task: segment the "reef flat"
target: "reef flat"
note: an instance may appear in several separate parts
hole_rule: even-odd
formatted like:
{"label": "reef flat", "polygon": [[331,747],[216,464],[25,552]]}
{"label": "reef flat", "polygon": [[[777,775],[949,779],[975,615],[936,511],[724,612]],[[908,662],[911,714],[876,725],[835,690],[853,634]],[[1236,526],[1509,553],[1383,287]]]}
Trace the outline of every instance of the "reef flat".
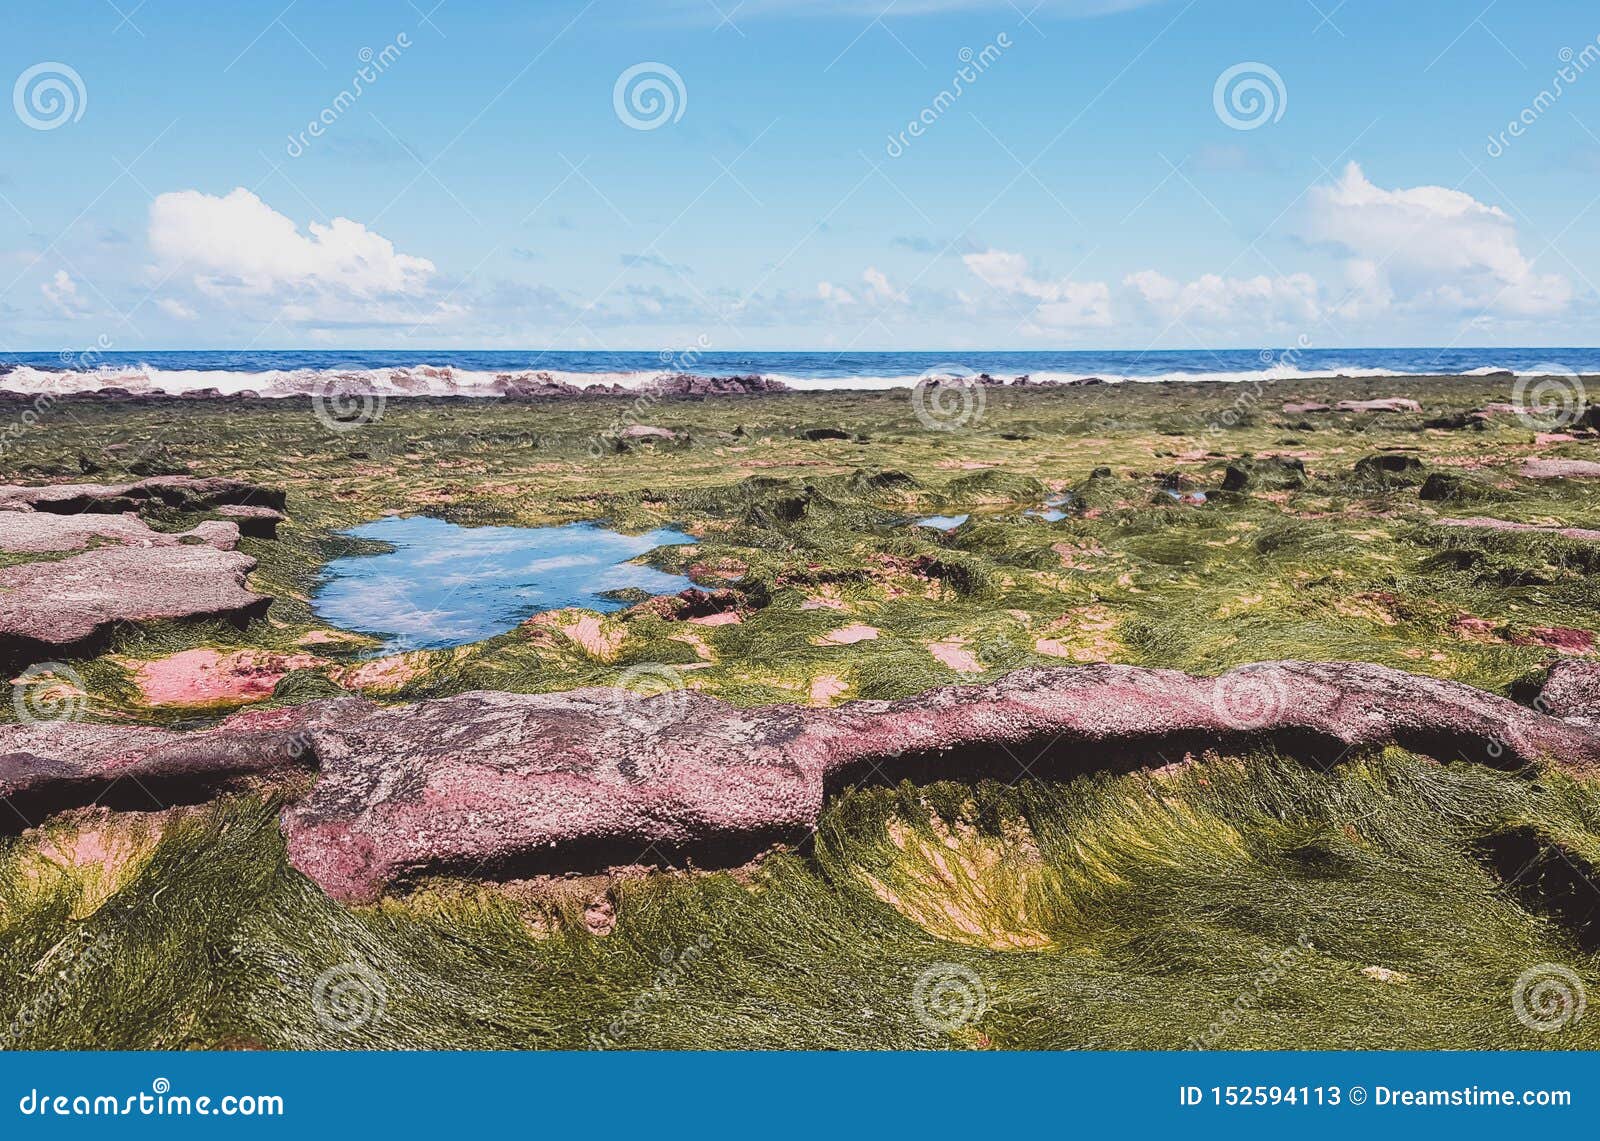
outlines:
{"label": "reef flat", "polygon": [[[17,1010],[9,1045],[992,1047],[1590,1047],[1593,1022],[1531,1028],[1511,1001],[1519,979],[1541,965],[1600,980],[1600,796],[1596,796],[1600,412],[1521,408],[1508,377],[1402,378],[1237,384],[984,385],[937,392],[634,394],[389,399],[340,422],[304,399],[62,398],[6,443],[0,473],[0,647],[14,680],[0,778],[12,819],[0,832],[0,1009]],[[340,533],[390,514],[424,513],[467,528],[597,523],[632,535],[672,527],[695,541],[654,548],[641,561],[695,585],[602,610],[542,610],[485,641],[396,654],[318,618],[313,598],[328,562],[374,549]]]}

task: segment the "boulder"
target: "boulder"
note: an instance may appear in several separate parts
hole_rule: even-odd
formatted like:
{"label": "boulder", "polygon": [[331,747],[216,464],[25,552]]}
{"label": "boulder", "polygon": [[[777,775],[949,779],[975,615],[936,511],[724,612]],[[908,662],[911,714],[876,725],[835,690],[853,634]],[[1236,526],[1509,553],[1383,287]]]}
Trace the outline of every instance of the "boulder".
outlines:
{"label": "boulder", "polygon": [[1536,709],[1552,716],[1565,719],[1580,719],[1587,725],[1600,719],[1600,661],[1564,660],[1556,663],[1551,667],[1534,703]]}

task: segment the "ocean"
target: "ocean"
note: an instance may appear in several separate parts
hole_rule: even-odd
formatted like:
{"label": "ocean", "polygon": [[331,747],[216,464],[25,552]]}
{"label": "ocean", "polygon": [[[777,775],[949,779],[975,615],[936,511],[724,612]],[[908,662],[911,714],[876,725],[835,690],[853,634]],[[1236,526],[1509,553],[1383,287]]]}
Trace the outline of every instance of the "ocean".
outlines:
{"label": "ocean", "polygon": [[1142,381],[1247,381],[1331,376],[1468,375],[1507,371],[1521,375],[1600,374],[1600,348],[1478,348],[1286,349],[1268,348],[1239,350],[1137,351],[721,352],[693,348],[665,352],[297,350],[115,352],[99,350],[0,354],[0,389],[62,393],[110,387],[175,393],[211,388],[227,393],[249,390],[269,397],[319,392],[330,377],[362,381],[375,390],[397,394],[495,394],[500,376],[547,376],[578,385],[602,383],[636,387],[658,376],[685,373],[707,376],[762,375],[801,389],[878,389],[911,386],[919,377],[988,374],[998,379]]}

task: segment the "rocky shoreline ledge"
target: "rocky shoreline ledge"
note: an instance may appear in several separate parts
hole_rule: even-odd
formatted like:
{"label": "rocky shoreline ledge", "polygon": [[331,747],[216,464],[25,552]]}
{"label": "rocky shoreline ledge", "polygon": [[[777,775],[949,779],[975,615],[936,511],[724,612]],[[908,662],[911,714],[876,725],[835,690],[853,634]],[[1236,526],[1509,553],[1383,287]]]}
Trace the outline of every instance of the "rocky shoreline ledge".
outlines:
{"label": "rocky shoreline ledge", "polygon": [[739,865],[776,843],[801,841],[815,828],[828,796],[852,784],[981,777],[1059,777],[1170,766],[1205,752],[1267,747],[1323,765],[1392,744],[1440,761],[1465,759],[1509,769],[1548,764],[1585,776],[1600,770],[1596,666],[1566,662],[1552,692],[1563,718],[1464,685],[1366,664],[1285,662],[1250,665],[1215,678],[1117,665],[1022,669],[989,686],[950,686],[900,702],[857,702],[827,710],[777,706],[743,709],[687,691],[644,697],[613,687],[533,695],[479,692],[391,708],[350,697],[238,714],[199,732],[54,722],[0,727],[0,793],[33,825],[55,812],[96,804],[150,810],[203,801],[226,791],[268,786],[289,801],[281,819],[291,862],[336,900],[371,903],[387,889],[428,873],[495,879],[597,871],[634,864]]}

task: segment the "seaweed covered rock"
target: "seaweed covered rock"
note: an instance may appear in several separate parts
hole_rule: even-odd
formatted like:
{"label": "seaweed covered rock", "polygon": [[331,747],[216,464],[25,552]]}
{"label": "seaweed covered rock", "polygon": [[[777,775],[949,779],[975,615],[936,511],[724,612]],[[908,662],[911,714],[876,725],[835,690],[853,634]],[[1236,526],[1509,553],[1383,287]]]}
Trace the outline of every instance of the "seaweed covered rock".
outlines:
{"label": "seaweed covered rock", "polygon": [[1445,502],[1459,502],[1478,501],[1496,497],[1496,489],[1479,479],[1456,472],[1433,472],[1427,476],[1419,492],[1419,498],[1426,501]]}
{"label": "seaweed covered rock", "polygon": [[1255,457],[1245,456],[1227,466],[1223,478],[1222,487],[1224,491],[1264,490],[1273,491],[1298,489],[1306,484],[1307,478],[1304,462],[1296,457],[1271,456]]}
{"label": "seaweed covered rock", "polygon": [[1422,461],[1413,456],[1394,453],[1380,453],[1359,459],[1354,467],[1354,475],[1358,481],[1388,486],[1409,486],[1423,482],[1425,467]]}
{"label": "seaweed covered rock", "polygon": [[952,480],[945,489],[947,496],[956,502],[988,501],[1025,502],[1037,500],[1047,493],[1043,483],[1033,476],[1021,475],[999,469],[988,469],[971,473]]}

